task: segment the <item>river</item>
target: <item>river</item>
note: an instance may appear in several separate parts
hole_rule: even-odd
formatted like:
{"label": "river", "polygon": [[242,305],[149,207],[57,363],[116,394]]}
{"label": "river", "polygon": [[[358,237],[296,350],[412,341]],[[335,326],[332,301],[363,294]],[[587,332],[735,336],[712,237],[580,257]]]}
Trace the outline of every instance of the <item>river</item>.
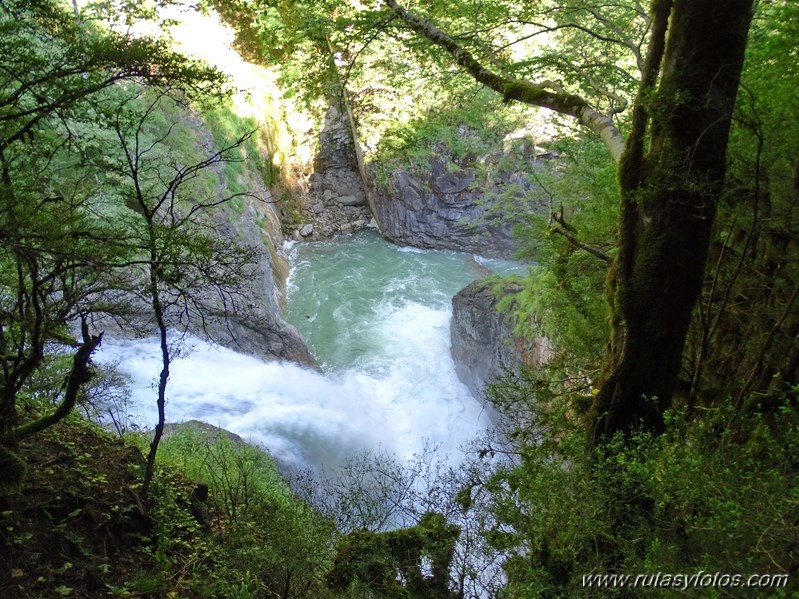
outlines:
{"label": "river", "polygon": [[[453,461],[459,461],[459,448],[490,424],[482,405],[457,378],[450,353],[451,296],[485,272],[486,262],[464,253],[403,248],[387,243],[375,233],[365,232],[328,241],[296,244],[288,248],[292,266],[288,287],[286,319],[300,330],[323,370],[323,374],[288,363],[266,362],[189,337],[186,354],[172,364],[168,390],[167,419],[173,423],[195,418],[228,429],[253,442],[262,444],[283,464],[305,468],[332,470],[360,450],[372,449],[396,454],[400,458],[408,458],[429,443],[438,446]],[[153,340],[122,341],[110,339],[104,343],[100,360],[119,360],[119,369],[131,379],[131,395],[128,417],[146,428],[156,420],[154,381],[160,369],[158,346]]]}

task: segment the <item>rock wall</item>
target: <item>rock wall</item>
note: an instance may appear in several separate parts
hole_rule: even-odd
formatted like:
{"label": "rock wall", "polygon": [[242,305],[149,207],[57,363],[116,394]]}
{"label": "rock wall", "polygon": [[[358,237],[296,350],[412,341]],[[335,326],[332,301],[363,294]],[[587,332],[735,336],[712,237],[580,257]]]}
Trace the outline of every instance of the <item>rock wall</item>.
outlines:
{"label": "rock wall", "polygon": [[328,238],[338,234],[347,234],[365,227],[377,228],[368,205],[366,194],[357,164],[355,146],[346,113],[340,111],[332,102],[327,111],[319,138],[319,148],[314,160],[313,171],[308,178],[307,195],[303,202],[302,222],[293,231],[292,236],[295,240]]}
{"label": "rock wall", "polygon": [[530,342],[514,337],[512,324],[508,314],[497,309],[500,298],[518,293],[523,288],[517,283],[503,283],[498,292],[495,283],[484,281],[475,281],[456,294],[452,299],[453,311],[451,330],[451,352],[459,378],[479,398],[484,397],[486,384],[507,371],[517,371],[522,365],[533,366],[545,363],[551,355],[551,349],[547,338],[537,338]]}
{"label": "rock wall", "polygon": [[[296,328],[284,321],[281,314],[289,268],[287,256],[283,252],[283,232],[276,202],[262,176],[258,160],[270,160],[269,156],[250,157],[246,175],[251,195],[241,213],[228,204],[208,211],[216,233],[221,237],[255,249],[258,257],[248,272],[244,273],[245,283],[231,301],[222,302],[214,289],[202,289],[194,291],[194,298],[201,309],[201,314],[192,307],[188,307],[189,315],[177,309],[167,313],[167,319],[173,326],[237,351],[269,360],[284,360],[319,369],[304,340]],[[101,318],[92,322],[95,330],[104,330],[111,336],[138,337],[158,334],[150,306],[141,296],[130,294],[123,297],[112,297],[109,301],[129,306],[129,313],[122,319]],[[182,115],[197,134],[198,143],[206,154],[213,153],[213,138],[199,115],[186,113]],[[224,164],[217,164],[212,167],[221,197],[226,187]]]}
{"label": "rock wall", "polygon": [[[300,333],[294,327],[283,320],[281,313],[286,281],[289,270],[288,260],[282,249],[283,238],[280,221],[274,209],[275,203],[268,201],[259,204],[250,203],[242,215],[236,216],[230,211],[220,211],[214,216],[217,223],[216,230],[224,237],[235,239],[259,250],[260,257],[254,267],[249,284],[243,291],[240,303],[234,313],[224,315],[218,302],[205,302],[212,317],[208,321],[205,331],[214,341],[232,349],[267,359],[287,360],[319,369]],[[260,194],[271,197],[269,190],[263,187]]]}
{"label": "rock wall", "polygon": [[382,233],[396,243],[418,247],[451,249],[479,254],[488,257],[511,258],[517,247],[511,233],[515,222],[508,212],[522,206],[525,212],[544,210],[544,202],[533,177],[525,174],[545,152],[536,150],[534,143],[522,141],[483,157],[468,155],[459,161],[454,161],[443,146],[430,155],[427,168],[420,172],[399,169],[394,172],[386,188],[376,190],[375,208]]}

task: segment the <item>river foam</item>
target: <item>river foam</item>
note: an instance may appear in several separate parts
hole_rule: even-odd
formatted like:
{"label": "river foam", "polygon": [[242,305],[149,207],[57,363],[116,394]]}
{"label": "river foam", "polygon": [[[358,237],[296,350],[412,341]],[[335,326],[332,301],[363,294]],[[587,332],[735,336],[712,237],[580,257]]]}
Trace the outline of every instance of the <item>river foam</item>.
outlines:
{"label": "river foam", "polygon": [[[291,248],[292,264],[287,318],[301,330],[324,370],[323,374],[288,363],[266,362],[189,337],[187,354],[173,363],[168,389],[167,418],[174,422],[195,418],[230,430],[253,442],[262,444],[285,465],[332,470],[362,449],[386,451],[405,459],[422,450],[427,442],[438,446],[453,461],[458,461],[460,448],[490,424],[482,405],[457,378],[450,354],[451,295],[478,275],[472,256],[450,252],[408,252],[390,245],[375,236],[362,236],[315,244],[299,244]],[[156,418],[154,382],[160,369],[158,346],[154,340],[123,341],[110,339],[105,342],[99,359],[119,361],[119,370],[130,377],[132,390],[131,418],[150,427]]]}
{"label": "river foam", "polygon": [[[334,468],[361,449],[380,448],[406,458],[421,449],[425,438],[449,448],[456,448],[480,430],[484,419],[481,408],[449,373],[440,378],[440,384],[434,387],[424,384],[424,378],[407,371],[409,364],[401,359],[372,375],[354,369],[327,376],[292,364],[267,362],[208,344],[195,338],[187,338],[191,350],[172,364],[168,392],[167,412],[169,421],[200,420],[228,429],[253,442],[262,444],[283,463],[297,467]],[[153,339],[132,341],[106,340],[101,352],[101,359],[118,361],[120,370],[131,378],[132,400],[128,415],[143,426],[152,425],[156,417],[154,382],[160,367],[158,346]]]}

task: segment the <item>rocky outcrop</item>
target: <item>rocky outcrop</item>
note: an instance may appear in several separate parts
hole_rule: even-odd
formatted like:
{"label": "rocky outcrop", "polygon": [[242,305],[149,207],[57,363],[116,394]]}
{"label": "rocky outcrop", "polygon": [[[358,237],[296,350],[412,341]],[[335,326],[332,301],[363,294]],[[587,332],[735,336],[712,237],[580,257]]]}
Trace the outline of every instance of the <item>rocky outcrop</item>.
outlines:
{"label": "rocky outcrop", "polygon": [[[219,210],[211,215],[218,235],[256,249],[258,258],[243,274],[243,283],[235,293],[222,301],[214,289],[193,289],[193,301],[189,306],[180,305],[166,311],[166,319],[170,326],[237,351],[268,360],[284,360],[319,369],[304,340],[296,328],[284,321],[281,312],[286,277],[288,273],[288,261],[281,248],[282,240],[278,222],[270,226],[260,210],[271,210],[270,205],[265,203],[262,208],[251,205],[240,216],[229,210]],[[125,314],[113,318],[96,316],[92,322],[92,329],[105,331],[110,337],[137,338],[157,335],[158,331],[151,308],[143,295],[124,294],[107,299],[112,303],[126,306]],[[131,283],[132,287],[144,285]]]}
{"label": "rocky outcrop", "polygon": [[[304,340],[296,328],[282,320],[278,313],[255,308],[251,313],[226,315],[212,312],[204,333],[213,341],[237,351],[270,360],[283,360],[293,362],[319,370],[319,366],[311,354]],[[197,329],[197,334],[204,334]]]}
{"label": "rocky outcrop", "polygon": [[451,329],[451,351],[457,374],[476,397],[484,397],[486,384],[507,371],[516,372],[522,365],[533,366],[545,363],[551,355],[550,343],[544,338],[538,338],[530,342],[514,337],[512,323],[508,314],[498,309],[499,301],[505,296],[518,294],[522,289],[521,285],[512,282],[501,284],[484,281],[475,281],[456,294],[452,300],[453,310]]}
{"label": "rocky outcrop", "polygon": [[346,115],[332,104],[326,114],[323,128],[320,133],[319,148],[314,161],[314,169],[308,178],[307,195],[304,202],[302,220],[291,234],[295,240],[328,238],[338,234],[347,234],[367,226],[377,228],[371,214],[361,176],[357,167],[354,143]]}
{"label": "rocky outcrop", "polygon": [[[218,236],[255,250],[257,258],[242,275],[242,284],[236,293],[222,301],[215,289],[191,289],[192,301],[189,306],[179,306],[167,312],[167,320],[172,326],[232,349],[268,360],[284,360],[319,369],[299,332],[282,319],[281,310],[289,268],[287,256],[283,253],[283,232],[276,202],[260,173],[255,157],[247,174],[251,195],[243,209],[227,205],[219,206],[207,213]],[[140,337],[158,334],[151,308],[143,295],[137,294],[122,294],[107,298],[111,304],[125,305],[127,312],[124,317],[94,319],[94,330],[105,330],[109,336]],[[200,117],[186,112],[183,116],[197,134],[203,150],[210,153],[213,148],[213,138]],[[212,167],[219,182],[219,195],[223,194],[226,186],[224,166],[218,163]],[[143,283],[132,281],[130,288],[143,287]]]}
{"label": "rocky outcrop", "polygon": [[544,153],[536,150],[534,144],[517,143],[511,149],[480,157],[469,155],[456,163],[444,148],[439,148],[429,159],[429,167],[422,172],[403,170],[395,171],[387,187],[375,195],[375,209],[383,234],[396,243],[418,247],[451,249],[475,253],[489,257],[511,257],[517,247],[512,235],[514,220],[507,214],[523,204],[526,212],[544,209],[534,178],[525,174]]}
{"label": "rocky outcrop", "polygon": [[[215,216],[217,232],[224,237],[235,239],[259,250],[259,259],[255,265],[249,281],[242,291],[240,303],[232,313],[224,314],[218,302],[206,301],[211,317],[206,324],[204,332],[214,341],[235,350],[265,358],[291,361],[318,369],[317,365],[299,332],[281,318],[281,306],[285,293],[285,282],[289,269],[288,260],[282,249],[282,234],[279,220],[273,210],[274,202],[264,202],[257,205],[251,204],[245,212],[237,217],[229,211],[220,212]],[[265,188],[261,193],[270,194]]]}
{"label": "rocky outcrop", "polygon": [[[210,213],[217,235],[254,249],[258,257],[248,273],[243,273],[244,282],[232,305],[221,302],[218,295],[212,289],[200,294],[200,302],[204,309],[203,319],[196,316],[188,321],[189,331],[231,349],[269,360],[285,360],[319,369],[300,333],[282,318],[282,306],[289,269],[288,259],[283,250],[283,235],[278,202],[264,181],[258,161],[271,161],[270,155],[252,156],[247,175],[251,195],[241,213],[230,206],[222,206]],[[214,149],[213,137],[199,116],[188,113],[183,116],[190,121],[207,153]],[[226,186],[224,167],[215,164],[214,170],[219,180],[220,194]]]}

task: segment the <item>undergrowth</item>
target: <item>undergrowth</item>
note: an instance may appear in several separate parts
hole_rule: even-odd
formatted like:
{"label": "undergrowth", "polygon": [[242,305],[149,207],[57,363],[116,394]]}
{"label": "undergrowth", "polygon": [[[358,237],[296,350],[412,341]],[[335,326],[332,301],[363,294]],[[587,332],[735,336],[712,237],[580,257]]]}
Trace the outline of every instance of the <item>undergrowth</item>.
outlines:
{"label": "undergrowth", "polygon": [[[703,597],[747,597],[759,592],[776,597],[796,597],[799,565],[799,425],[795,414],[799,388],[782,398],[778,408],[744,415],[728,405],[700,415],[684,410],[669,412],[665,434],[636,433],[629,438],[617,436],[595,451],[586,451],[588,441],[574,392],[549,396],[546,386],[538,384],[535,406],[528,411],[518,465],[497,474],[490,484],[499,527],[487,533],[495,548],[511,555],[505,565],[508,582],[503,598],[563,597],[673,597],[682,583],[672,575],[714,574],[766,575],[784,579],[780,585],[752,589],[731,584],[691,588],[688,593],[701,592]],[[653,575],[659,573],[672,576],[672,583],[638,589],[584,586],[585,577],[592,574]],[[531,380],[500,383],[492,390],[497,403],[504,406],[530,404]]]}

